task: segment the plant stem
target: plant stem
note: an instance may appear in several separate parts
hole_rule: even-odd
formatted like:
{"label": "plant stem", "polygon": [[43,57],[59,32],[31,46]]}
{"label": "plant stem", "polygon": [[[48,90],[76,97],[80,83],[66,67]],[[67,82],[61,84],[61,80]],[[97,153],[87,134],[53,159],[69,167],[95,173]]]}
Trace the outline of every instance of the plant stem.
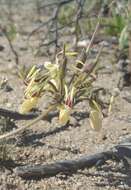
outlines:
{"label": "plant stem", "polygon": [[88,53],[94,40],[96,34],[100,25],[100,20],[98,20],[98,21],[93,34],[89,44],[86,50],[86,55]]}
{"label": "plant stem", "polygon": [[54,110],[56,108],[56,104],[49,106],[49,108],[45,111],[38,117],[26,125],[15,130],[5,134],[1,135],[0,136],[0,140],[2,140],[8,138],[9,138],[24,130],[30,127],[35,124],[42,119],[42,118],[47,117],[47,116],[49,112]]}

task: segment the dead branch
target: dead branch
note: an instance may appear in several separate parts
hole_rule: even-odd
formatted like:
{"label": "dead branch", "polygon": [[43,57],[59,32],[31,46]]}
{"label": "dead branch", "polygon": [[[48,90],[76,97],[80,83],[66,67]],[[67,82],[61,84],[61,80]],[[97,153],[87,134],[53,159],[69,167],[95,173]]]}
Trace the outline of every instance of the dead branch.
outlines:
{"label": "dead branch", "polygon": [[80,0],[82,1],[77,0],[78,5],[77,6],[77,11],[75,21],[75,39],[76,37],[75,42],[75,47],[77,47],[77,43],[79,39],[79,29],[81,34],[82,33],[79,21],[80,21],[81,18],[83,13],[83,9],[85,2],[85,0]]}
{"label": "dead branch", "polygon": [[6,30],[7,29],[0,26],[0,29],[4,35],[7,40],[9,44],[10,49],[15,58],[15,62],[18,67],[19,64],[19,58],[18,54],[13,45],[11,39],[10,39]]}
{"label": "dead branch", "polygon": [[[30,33],[29,36],[28,40],[29,40],[31,36],[35,34],[35,33],[42,32],[42,35],[44,30],[44,36],[39,40],[41,40],[38,48],[38,52],[40,51],[41,53],[41,48],[46,46],[48,49],[51,45],[55,46],[55,53],[56,53],[58,48],[61,44],[60,43],[60,39],[62,35],[61,30],[65,30],[70,26],[74,26],[74,32],[73,34],[75,38],[75,48],[79,39],[79,38],[83,36],[83,30],[81,26],[80,21],[82,21],[83,18],[86,18],[90,16],[90,13],[92,9],[95,9],[97,3],[95,3],[93,7],[90,9],[91,8],[84,9],[84,6],[86,1],[84,0],[62,0],[58,1],[55,1],[45,4],[38,8],[40,10],[44,10],[45,8],[49,8],[49,10],[54,8],[54,12],[52,13],[50,18],[46,21],[41,24]],[[61,8],[68,4],[68,5],[71,3],[74,2],[75,4],[76,10],[69,20],[67,24],[66,22],[62,27],[61,24],[59,20],[59,14],[61,10]],[[106,4],[106,8],[110,9],[114,1],[112,0],[110,4]],[[100,10],[101,16],[104,16],[103,11],[103,7],[101,6]],[[95,18],[97,15],[96,13]]]}
{"label": "dead branch", "polygon": [[75,173],[79,170],[81,169],[90,168],[96,165],[98,161],[102,161],[104,162],[110,159],[112,159],[112,152],[101,152],[103,153],[99,153],[89,156],[84,156],[76,160],[63,160],[55,162],[56,163],[42,165],[26,166],[18,167],[14,169],[15,174],[24,178],[34,178],[32,177],[38,178],[54,176],[58,174],[59,173],[68,174]]}
{"label": "dead branch", "polygon": [[[83,9],[85,1],[85,0],[80,1],[78,0],[62,0],[58,2],[54,2],[47,4],[43,5],[43,6],[39,8],[42,9],[49,7],[54,7],[54,11],[52,15],[48,20],[44,22],[38,27],[31,32],[28,37],[28,41],[30,38],[30,37],[45,27],[47,28],[47,32],[44,35],[44,37],[41,42],[39,46],[39,49],[44,46],[49,46],[53,44],[55,45],[55,53],[56,53],[59,46],[59,34],[61,30],[67,28],[65,27],[69,27],[69,25],[74,24],[75,26],[76,43],[77,43],[79,34],[79,32],[78,27],[81,31],[79,21],[83,16]],[[58,16],[60,11],[63,6],[72,2],[74,2],[76,1],[77,8],[74,20],[64,26],[60,26],[59,19],[58,21]],[[53,37],[53,39],[52,40],[48,38],[51,34]]]}
{"label": "dead branch", "polygon": [[88,169],[95,166],[100,166],[106,163],[106,161],[110,160],[119,162],[122,161],[124,165],[125,169],[130,170],[131,164],[131,139],[125,139],[125,143],[121,143],[115,146],[108,151],[98,153],[88,156],[87,155],[79,158],[80,159],[68,160],[63,160],[55,162],[56,163],[41,165],[27,166],[23,166],[17,167],[14,169],[14,173],[19,176],[25,178],[40,178],[54,176],[58,174],[59,173],[65,174],[69,174],[76,173],[78,170],[87,168]]}
{"label": "dead branch", "polygon": [[34,34],[39,31],[39,30],[45,26],[46,26],[57,19],[58,14],[59,10],[60,7],[73,1],[75,0],[64,0],[62,1],[58,3],[59,2],[54,2],[47,4],[46,4],[39,8],[40,9],[47,8],[45,7],[55,6],[53,5],[57,6],[55,10],[50,19],[44,22],[38,27],[31,32],[28,37],[29,38]]}

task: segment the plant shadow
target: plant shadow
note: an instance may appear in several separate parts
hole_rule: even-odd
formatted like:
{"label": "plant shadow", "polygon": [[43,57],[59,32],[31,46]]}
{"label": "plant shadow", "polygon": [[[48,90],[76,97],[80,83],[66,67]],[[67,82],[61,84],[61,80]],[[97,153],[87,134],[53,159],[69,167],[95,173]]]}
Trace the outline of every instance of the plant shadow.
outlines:
{"label": "plant shadow", "polygon": [[72,116],[74,117],[76,121],[75,124],[68,122],[67,124],[60,127],[58,127],[45,133],[45,132],[38,133],[34,133],[32,130],[28,130],[24,131],[19,135],[17,135],[19,136],[14,138],[12,142],[15,142],[16,140],[16,146],[42,146],[45,144],[41,142],[40,141],[40,140],[46,137],[54,135],[63,131],[67,130],[71,127],[80,127],[79,121],[88,118],[89,115],[88,112],[74,112]]}
{"label": "plant shadow", "polygon": [[[46,132],[37,133],[33,133],[33,131],[27,130],[22,133],[17,138],[16,136],[14,140],[13,138],[13,142],[16,141],[16,143],[14,143],[18,146],[42,146],[45,144],[41,142],[40,141],[40,140],[46,137],[54,135],[61,132],[69,129],[69,127],[77,127],[72,125],[72,124],[69,123],[65,125],[54,129],[45,133]],[[77,128],[79,125],[78,123]]]}

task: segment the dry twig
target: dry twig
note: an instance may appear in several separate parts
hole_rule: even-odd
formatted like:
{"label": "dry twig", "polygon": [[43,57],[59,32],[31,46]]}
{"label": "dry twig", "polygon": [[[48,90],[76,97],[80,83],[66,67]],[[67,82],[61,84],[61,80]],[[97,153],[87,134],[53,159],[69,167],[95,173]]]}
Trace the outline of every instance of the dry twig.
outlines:
{"label": "dry twig", "polygon": [[15,58],[15,62],[17,67],[19,64],[19,57],[17,52],[14,47],[10,38],[8,35],[7,30],[6,32],[6,28],[4,28],[1,26],[0,25],[0,29],[4,35],[7,40],[9,44],[10,49],[13,54]]}

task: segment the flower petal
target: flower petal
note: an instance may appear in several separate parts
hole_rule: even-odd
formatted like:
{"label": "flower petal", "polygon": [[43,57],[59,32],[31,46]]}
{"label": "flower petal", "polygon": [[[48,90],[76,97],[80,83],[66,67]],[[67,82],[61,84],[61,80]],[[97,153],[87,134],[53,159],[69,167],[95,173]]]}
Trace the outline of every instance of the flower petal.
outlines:
{"label": "flower petal", "polygon": [[68,120],[69,122],[71,110],[68,106],[64,105],[60,107],[59,117],[59,121],[61,125],[63,125],[67,124]]}
{"label": "flower petal", "polygon": [[36,106],[38,102],[38,97],[33,97],[29,99],[25,99],[21,106],[20,107],[19,112],[23,114],[26,113],[28,113],[32,108],[36,107]]}
{"label": "flower petal", "polygon": [[97,131],[99,131],[102,127],[102,113],[96,110],[91,110],[89,120],[91,127]]}

